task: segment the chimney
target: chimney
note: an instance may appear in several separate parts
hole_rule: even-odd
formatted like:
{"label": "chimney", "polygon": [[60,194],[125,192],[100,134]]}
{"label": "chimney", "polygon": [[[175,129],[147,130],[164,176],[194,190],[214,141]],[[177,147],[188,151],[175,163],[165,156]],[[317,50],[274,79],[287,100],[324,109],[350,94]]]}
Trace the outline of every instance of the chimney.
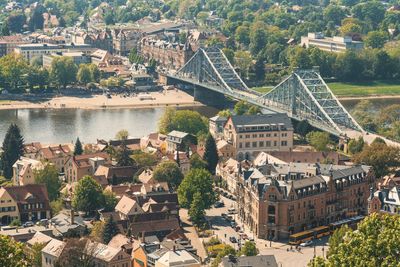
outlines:
{"label": "chimney", "polygon": [[145,241],[145,233],[143,230],[141,240],[142,243],[145,243],[146,239]]}
{"label": "chimney", "polygon": [[74,223],[74,211],[72,208],[70,211],[70,220],[72,226]]}

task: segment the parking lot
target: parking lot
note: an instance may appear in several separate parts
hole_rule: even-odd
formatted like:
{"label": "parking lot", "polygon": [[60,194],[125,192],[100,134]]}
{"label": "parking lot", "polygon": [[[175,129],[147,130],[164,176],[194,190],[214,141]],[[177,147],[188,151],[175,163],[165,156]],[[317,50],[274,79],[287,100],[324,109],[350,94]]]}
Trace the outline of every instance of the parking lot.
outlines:
{"label": "parking lot", "polygon": [[[283,242],[272,242],[262,239],[257,239],[247,228],[242,225],[237,217],[237,213],[232,216],[250,240],[254,239],[261,255],[274,255],[278,263],[278,266],[301,266],[307,266],[307,263],[315,256],[325,256],[327,248],[327,237],[320,240],[316,240],[312,246],[306,247],[302,247],[298,250]],[[237,205],[236,202],[221,195],[220,200],[225,203],[224,207],[216,208],[213,207],[206,212],[207,219],[211,224],[215,235],[225,243],[230,245],[236,249],[240,249],[240,244],[245,242],[245,240],[241,240],[238,232],[237,232],[231,227],[230,222],[221,216],[224,213],[228,213],[228,208],[233,208],[237,209]],[[235,237],[238,242],[233,244],[230,240],[230,237]]]}

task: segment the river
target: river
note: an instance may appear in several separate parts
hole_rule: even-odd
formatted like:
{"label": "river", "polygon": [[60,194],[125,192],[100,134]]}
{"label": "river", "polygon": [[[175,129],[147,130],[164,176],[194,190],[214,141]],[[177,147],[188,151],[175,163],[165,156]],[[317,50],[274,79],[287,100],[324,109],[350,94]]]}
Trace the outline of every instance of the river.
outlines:
{"label": "river", "polygon": [[[97,110],[89,109],[30,109],[8,110],[0,110],[0,142],[3,140],[7,129],[11,123],[16,123],[20,128],[26,142],[39,141],[46,144],[55,144],[59,143],[72,142],[78,137],[84,142],[96,142],[96,139],[104,139],[108,140],[114,137],[117,132],[122,129],[126,129],[132,137],[140,137],[157,130],[157,123],[166,108],[133,109],[123,108],[119,109],[101,109]],[[400,104],[400,99],[373,99],[369,101],[374,105],[370,109],[376,110],[391,104]],[[204,106],[198,107],[186,108],[198,111],[203,115],[210,117],[216,114],[218,110],[211,107]],[[350,111],[360,100],[341,100],[344,107]]]}

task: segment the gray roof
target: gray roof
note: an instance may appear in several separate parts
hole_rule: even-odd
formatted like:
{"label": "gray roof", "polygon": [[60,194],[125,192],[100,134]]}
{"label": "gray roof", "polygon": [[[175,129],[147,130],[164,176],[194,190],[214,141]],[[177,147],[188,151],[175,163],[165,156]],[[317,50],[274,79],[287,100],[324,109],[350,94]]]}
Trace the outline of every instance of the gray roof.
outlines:
{"label": "gray roof", "polygon": [[232,121],[235,126],[235,127],[240,126],[255,126],[274,125],[272,124],[279,125],[283,125],[287,128],[289,129],[293,129],[292,123],[290,119],[287,115],[286,113],[275,113],[273,114],[268,114],[246,115],[239,115],[231,116]]}
{"label": "gray roof", "polygon": [[174,130],[172,131],[167,135],[170,136],[177,137],[179,138],[183,138],[187,136],[189,134],[184,132]]}
{"label": "gray roof", "polygon": [[227,256],[222,259],[221,266],[226,267],[262,267],[266,266],[271,267],[278,267],[278,265],[274,256],[272,255],[260,255],[256,256],[251,256],[237,257]]}
{"label": "gray roof", "polygon": [[227,118],[222,116],[217,115],[213,117],[212,116],[209,120],[211,121],[218,122],[226,122],[227,120]]}

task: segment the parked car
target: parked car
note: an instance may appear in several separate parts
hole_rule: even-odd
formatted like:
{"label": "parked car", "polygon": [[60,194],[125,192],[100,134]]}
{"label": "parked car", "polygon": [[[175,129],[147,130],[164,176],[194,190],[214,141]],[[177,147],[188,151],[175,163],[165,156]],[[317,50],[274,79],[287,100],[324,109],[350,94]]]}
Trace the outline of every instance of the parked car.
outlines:
{"label": "parked car", "polygon": [[300,244],[301,247],[307,247],[312,245],[313,243],[313,241],[311,240],[309,240]]}
{"label": "parked car", "polygon": [[230,223],[232,228],[235,228],[237,225],[238,224],[234,221],[233,221]]}
{"label": "parked car", "polygon": [[241,231],[241,230],[240,226],[236,225],[235,230],[236,232]]}
{"label": "parked car", "polygon": [[222,213],[221,216],[224,218],[226,218],[227,214],[226,213]]}
{"label": "parked car", "polygon": [[228,221],[233,221],[234,220],[233,216],[228,215],[224,218]]}
{"label": "parked car", "polygon": [[228,214],[235,214],[236,212],[235,208],[229,208],[228,210]]}
{"label": "parked car", "polygon": [[235,237],[231,236],[229,239],[231,243],[237,243],[237,239]]}
{"label": "parked car", "polygon": [[224,203],[220,201],[217,201],[216,203],[215,201],[214,208],[219,208],[224,207]]}
{"label": "parked car", "polygon": [[25,227],[29,227],[34,226],[34,223],[32,221],[28,221],[26,222],[21,226]]}
{"label": "parked car", "polygon": [[244,240],[248,239],[248,238],[247,234],[243,233],[241,233],[240,236],[240,238]]}

